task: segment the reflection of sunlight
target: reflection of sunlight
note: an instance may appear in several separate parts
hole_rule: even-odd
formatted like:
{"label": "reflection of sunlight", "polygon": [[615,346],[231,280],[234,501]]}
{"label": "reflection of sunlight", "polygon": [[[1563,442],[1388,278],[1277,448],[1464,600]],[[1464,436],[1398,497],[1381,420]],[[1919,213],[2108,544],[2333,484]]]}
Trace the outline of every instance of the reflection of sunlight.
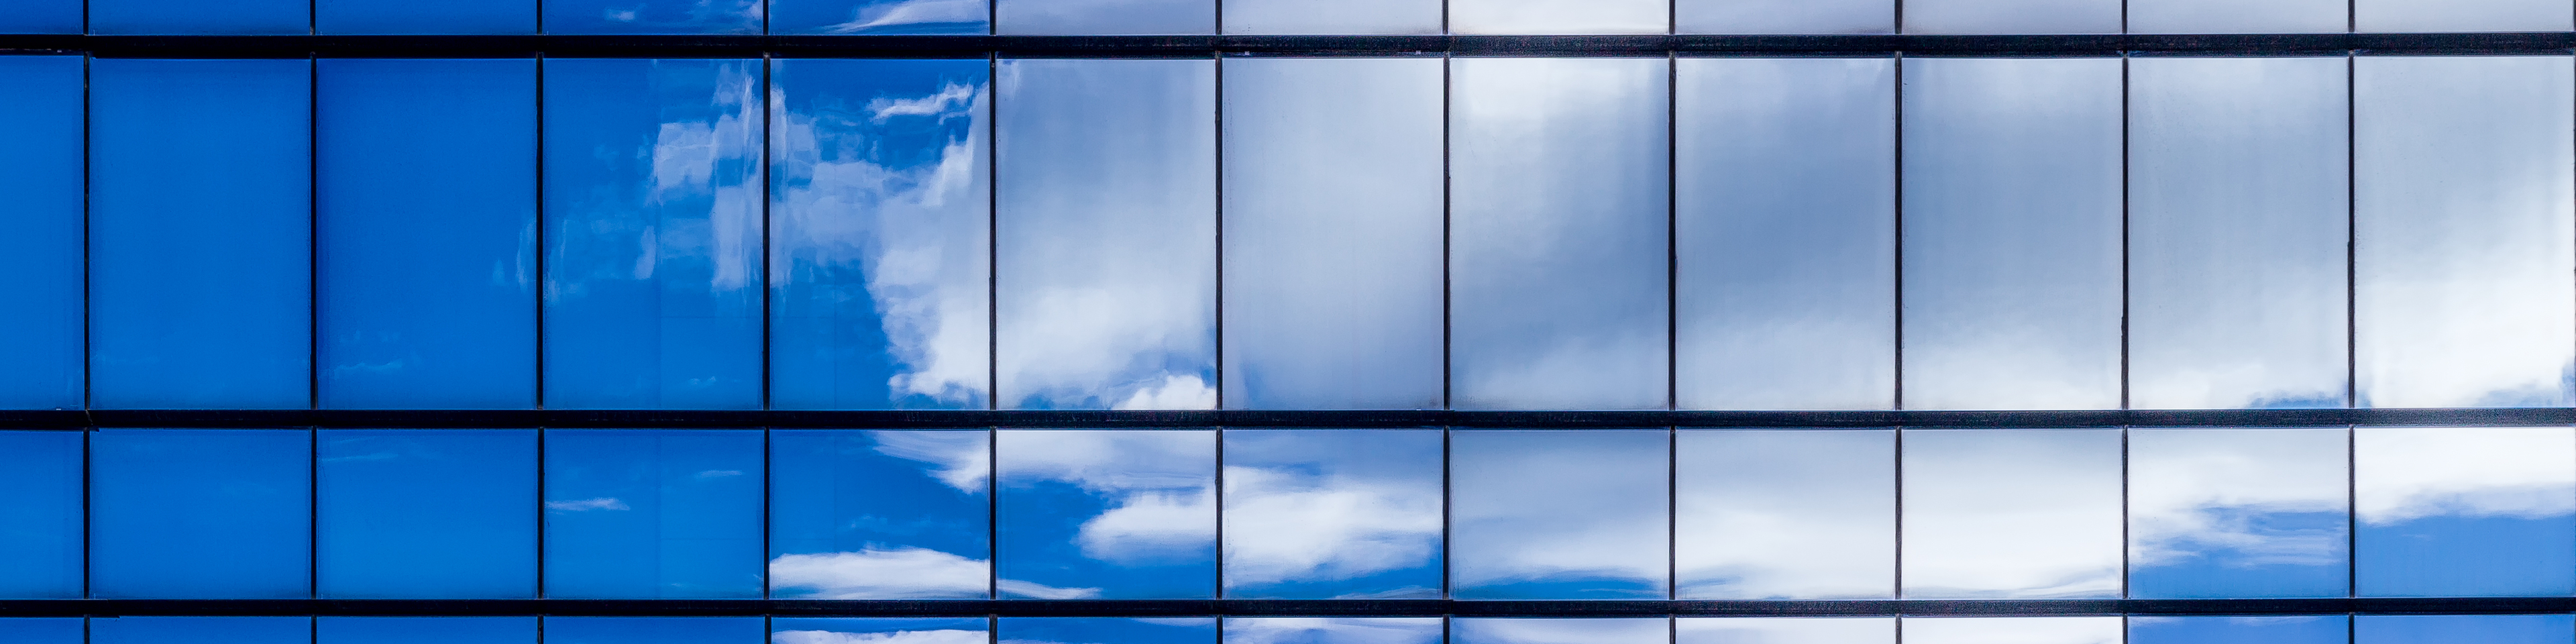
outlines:
{"label": "reflection of sunlight", "polygon": [[1298,581],[1349,579],[1374,573],[1425,565],[1436,554],[1442,523],[1440,491],[1435,487],[1387,483],[1344,477],[1313,477],[1290,470],[1230,466],[1225,468],[1226,506],[1226,582],[1231,587]]}
{"label": "reflection of sunlight", "polygon": [[984,597],[987,592],[989,562],[922,548],[902,547],[890,549],[872,548],[855,552],[780,555],[769,564],[772,586],[783,596],[817,599],[894,599]]}
{"label": "reflection of sunlight", "polygon": [[771,644],[988,644],[988,633],[984,631],[943,629],[939,630],[901,631],[873,633],[843,633],[817,630],[779,631],[772,635]]}
{"label": "reflection of sunlight", "polygon": [[2576,450],[2576,432],[2564,427],[2528,428],[2382,428],[2355,429],[2355,513],[2364,524],[2383,526],[2436,516],[2534,518],[2556,517],[2576,512]]}

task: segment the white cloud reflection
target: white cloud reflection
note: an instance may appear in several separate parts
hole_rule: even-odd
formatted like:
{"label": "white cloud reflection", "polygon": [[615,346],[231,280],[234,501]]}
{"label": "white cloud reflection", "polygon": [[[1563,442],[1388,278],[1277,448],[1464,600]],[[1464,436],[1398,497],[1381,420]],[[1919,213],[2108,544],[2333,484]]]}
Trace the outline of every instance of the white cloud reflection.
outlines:
{"label": "white cloud reflection", "polygon": [[2383,526],[2436,516],[2534,518],[2562,516],[2576,511],[2576,430],[2564,427],[2506,428],[2410,428],[2380,427],[2354,429],[2355,513],[2363,524]]}
{"label": "white cloud reflection", "polygon": [[1198,431],[1104,430],[1014,430],[999,432],[1000,477],[1007,482],[1055,481],[1073,484],[1107,502],[1109,508],[1081,523],[1075,540],[1084,555],[1097,560],[1129,564],[1162,562],[1176,556],[1187,556],[1214,540],[1216,521],[1214,480],[1214,432]]}
{"label": "white cloud reflection", "polygon": [[2230,565],[2333,565],[2341,562],[2348,535],[2342,530],[2305,530],[2290,532],[2261,529],[2253,521],[2263,514],[2285,513],[2342,512],[2346,506],[2344,430],[2219,430],[2134,430],[2129,440],[2129,501],[2131,566],[2142,567],[2172,564],[2220,550],[2234,552]]}
{"label": "white cloud reflection", "polygon": [[1903,594],[1909,598],[2001,598],[2112,597],[2120,593],[2123,543],[2121,439],[2119,430],[1908,430],[1903,438]]}
{"label": "white cloud reflection", "polygon": [[989,477],[991,464],[987,434],[979,431],[873,431],[868,433],[879,454],[940,466],[927,474],[952,488],[970,493],[983,491]]}
{"label": "white cloud reflection", "polygon": [[988,592],[989,562],[922,548],[906,547],[816,554],[793,554],[777,556],[769,565],[772,587],[777,590],[804,589],[800,597],[816,599],[893,599],[983,597]]}
{"label": "white cloud reflection", "polygon": [[1666,618],[1456,618],[1451,621],[1455,644],[1665,644],[1669,641],[1670,627]]}
{"label": "white cloud reflection", "polygon": [[853,20],[824,27],[822,32],[833,34],[849,34],[864,33],[883,27],[931,23],[981,23],[989,18],[985,0],[904,0],[900,2],[864,4],[853,11]]}
{"label": "white cloud reflection", "polygon": [[2026,617],[1980,618],[1903,618],[1901,626],[1905,644],[2121,644],[2125,637],[2122,617]]}
{"label": "white cloud reflection", "polygon": [[1737,617],[1731,618],[1681,618],[1676,620],[1674,644],[1896,644],[1896,619],[1889,618]]}
{"label": "white cloud reflection", "polygon": [[1442,523],[1440,490],[1436,487],[1344,476],[1317,476],[1291,470],[1226,466],[1226,582],[1230,587],[1284,582],[1345,579],[1423,565],[1437,554]]}
{"label": "white cloud reflection", "polygon": [[814,630],[777,631],[771,637],[772,644],[989,644],[989,633],[985,631],[952,629],[901,631],[870,633],[848,633]]}
{"label": "white cloud reflection", "polygon": [[1439,644],[1442,640],[1443,619],[1437,618],[1344,618],[1322,617],[1260,617],[1256,618],[1227,618],[1223,623],[1224,644]]}
{"label": "white cloud reflection", "polygon": [[1648,430],[1476,430],[1452,434],[1452,592],[1462,597],[1483,598],[1497,594],[1528,599],[1509,589],[1479,588],[1523,583],[1582,582],[1588,586],[1627,586],[1611,592],[1661,596],[1667,573],[1668,522],[1666,433]]}
{"label": "white cloud reflection", "polygon": [[1681,431],[1677,437],[1678,459],[1675,549],[1680,599],[1780,599],[1885,598],[1893,593],[1896,553],[1894,437],[1893,431],[1761,430]]}

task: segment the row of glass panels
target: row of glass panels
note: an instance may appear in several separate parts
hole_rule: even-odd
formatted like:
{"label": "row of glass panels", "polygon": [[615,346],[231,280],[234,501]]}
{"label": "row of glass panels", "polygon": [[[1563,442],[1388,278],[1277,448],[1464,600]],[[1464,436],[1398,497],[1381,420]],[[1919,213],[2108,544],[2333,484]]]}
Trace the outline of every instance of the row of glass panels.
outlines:
{"label": "row of glass panels", "polygon": [[158,60],[0,57],[1,119],[18,126],[0,146],[0,298],[0,408],[905,408],[2016,409],[2569,406],[2576,393],[2576,65],[2567,57],[1910,59],[1594,58],[1233,58],[1212,60]]}
{"label": "row of glass panels", "polygon": [[1391,598],[1528,599],[2183,598],[2576,595],[2576,428],[2360,428],[2356,429],[1772,430],[296,430],[126,429],[0,432],[0,557],[0,597],[82,597],[133,598],[718,598],[923,599]]}

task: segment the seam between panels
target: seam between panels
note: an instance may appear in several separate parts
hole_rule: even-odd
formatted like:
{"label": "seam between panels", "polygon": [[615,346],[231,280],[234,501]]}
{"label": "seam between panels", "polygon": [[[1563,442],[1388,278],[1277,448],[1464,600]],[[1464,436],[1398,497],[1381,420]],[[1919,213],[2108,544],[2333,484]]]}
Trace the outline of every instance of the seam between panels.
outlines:
{"label": "seam between panels", "polygon": [[1892,375],[1891,409],[1905,410],[1904,387],[1906,373],[1904,359],[1906,345],[1905,330],[1904,272],[1905,266],[1905,157],[1904,142],[1905,116],[1905,55],[1900,52],[1891,57],[1892,79],[1891,95],[1893,128],[1892,147],[1892,233],[1893,273],[1889,295],[1892,301]]}
{"label": "seam between panels", "polygon": [[[1000,251],[998,223],[1000,206],[998,192],[1002,164],[998,154],[998,127],[999,111],[1004,97],[1000,80],[999,53],[987,53],[987,73],[985,84],[989,97],[982,125],[985,134],[986,184],[986,224],[987,316],[987,410],[1002,409],[1000,402],[998,352],[999,321],[998,262]],[[999,1],[988,0],[988,7]]]}
{"label": "seam between panels", "polygon": [[2357,77],[2358,57],[2348,53],[2343,56],[2346,67],[2345,107],[2346,125],[2346,171],[2345,175],[2346,219],[2345,259],[2346,267],[2346,328],[2346,381],[2344,407],[2349,408],[2362,407],[2358,394],[2358,287],[2357,258],[2358,244],[2357,225],[2358,203],[2357,178],[2358,173],[2357,136]]}
{"label": "seam between panels", "polygon": [[[92,122],[93,102],[91,87],[95,57],[84,55],[82,59],[82,133],[81,144],[82,184],[81,311],[82,319],[81,384],[80,388],[81,412],[85,419],[94,421],[90,414],[91,404],[93,317],[90,302],[92,294],[92,176],[94,169],[91,163],[93,128]],[[83,430],[79,463],[81,478],[81,563],[80,597],[94,596],[92,580],[93,543],[92,516],[93,444],[97,431],[94,426]],[[87,1],[83,0],[83,19],[85,32],[87,23]],[[87,638],[87,620],[83,621],[84,642]]]}
{"label": "seam between panels", "polygon": [[[773,99],[777,89],[774,78],[777,60],[765,52],[758,60],[760,66],[761,152],[757,166],[761,182],[760,227],[760,299],[759,408],[765,410],[774,409],[773,398],[775,371],[772,357],[775,317],[773,296],[774,284],[772,270],[776,257],[772,211],[775,178],[772,167],[775,160],[773,114],[780,106]],[[764,0],[764,30],[767,23],[766,0]],[[768,585],[764,574],[764,597]]]}
{"label": "seam between panels", "polygon": [[2346,436],[2346,566],[2347,572],[2345,597],[2358,597],[2358,531],[2359,523],[2357,517],[2357,429],[2348,425],[2344,429]]}
{"label": "seam between panels", "polygon": [[1225,292],[1225,152],[1224,121],[1227,102],[1225,98],[1225,62],[1223,54],[1212,54],[1209,60],[1213,82],[1212,118],[1211,122],[1213,210],[1211,214],[1213,230],[1212,249],[1212,311],[1211,328],[1213,347],[1212,366],[1215,409],[1228,409],[1226,393]]}
{"label": "seam between panels", "polygon": [[1664,409],[1681,410],[1678,387],[1679,322],[1678,290],[1680,256],[1678,229],[1678,123],[1681,118],[1679,107],[1679,93],[1678,54],[1668,52],[1665,59],[1666,67],[1666,211],[1666,303],[1666,397]]}
{"label": "seam between panels", "polygon": [[546,263],[547,254],[546,181],[545,169],[547,109],[545,105],[547,60],[541,51],[530,61],[534,68],[534,153],[532,157],[534,169],[533,239],[532,262],[536,277],[532,309],[535,323],[533,386],[533,408],[545,410],[546,358],[547,327],[545,318],[550,280]]}
{"label": "seam between panels", "polygon": [[2133,156],[2131,125],[2132,109],[2131,60],[2125,52],[2118,60],[2120,75],[2120,135],[2121,139],[2120,168],[2120,287],[2118,409],[2132,409],[2131,306],[2133,285],[2131,253]]}
{"label": "seam between panels", "polygon": [[321,163],[319,132],[319,56],[309,56],[304,60],[307,64],[307,182],[307,333],[307,409],[320,409],[320,359],[321,331],[319,327],[322,271],[320,255],[323,223],[320,214],[319,187],[319,167]]}
{"label": "seam between panels", "polygon": [[1000,465],[998,457],[999,429],[985,429],[987,440],[987,550],[986,554],[987,576],[987,599],[1003,599],[998,592],[1000,553],[1001,548],[998,539],[998,508],[1002,496],[999,487],[999,473]]}

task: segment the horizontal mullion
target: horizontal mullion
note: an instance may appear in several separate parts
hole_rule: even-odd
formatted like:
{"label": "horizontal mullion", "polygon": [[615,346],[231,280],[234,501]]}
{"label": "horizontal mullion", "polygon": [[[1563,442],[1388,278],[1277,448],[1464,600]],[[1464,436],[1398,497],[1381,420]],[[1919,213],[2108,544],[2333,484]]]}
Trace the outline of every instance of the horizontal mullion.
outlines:
{"label": "horizontal mullion", "polygon": [[2479,408],[2475,409],[2314,409],[2023,411],[1407,411],[1270,411],[1242,410],[1148,411],[821,411],[324,410],[160,410],[0,411],[0,427],[27,429],[77,429],[105,427],[590,428],[984,428],[1327,427],[1380,428],[1449,426],[1508,428],[1705,427],[1889,427],[1962,428],[2163,427],[2242,426],[2259,427],[2376,426],[2520,426],[2576,424],[2576,408]]}
{"label": "horizontal mullion", "polygon": [[2307,615],[2349,613],[2452,614],[2554,613],[2576,611],[2576,597],[2513,597],[2509,598],[2382,598],[2115,600],[1528,601],[1394,600],[439,600],[149,600],[123,599],[55,600],[0,600],[0,617],[219,616],[863,616],[1142,617],[1187,616],[1637,617],[1760,615],[1771,616],[2039,616],[2062,615]]}

